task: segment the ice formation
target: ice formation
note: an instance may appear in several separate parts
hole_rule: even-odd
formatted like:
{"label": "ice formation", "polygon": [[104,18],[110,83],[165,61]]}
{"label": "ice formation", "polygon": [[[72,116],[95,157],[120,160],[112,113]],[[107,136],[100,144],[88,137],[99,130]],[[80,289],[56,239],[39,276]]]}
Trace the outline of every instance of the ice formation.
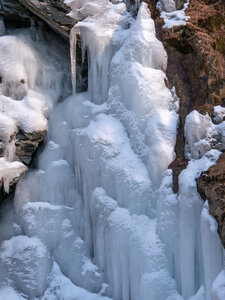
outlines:
{"label": "ice formation", "polygon": [[186,117],[185,128],[184,127],[186,142],[186,158],[192,158],[196,159],[201,158],[203,154],[204,154],[212,148],[215,148],[222,151],[225,147],[225,121],[221,122],[223,119],[223,108],[216,106],[214,112],[214,120],[220,124],[215,124],[211,118],[208,114],[203,115],[198,112],[194,110]]}
{"label": "ice formation", "polygon": [[[83,56],[88,52],[89,67],[88,92],[76,93],[66,98],[67,92],[62,90],[66,99],[54,105],[49,117],[48,132],[45,148],[38,158],[35,169],[29,171],[17,185],[13,206],[2,207],[4,217],[0,221],[0,265],[2,270],[0,278],[0,299],[38,299],[119,300],[209,300],[222,300],[224,295],[223,255],[215,220],[209,215],[207,203],[203,206],[203,202],[198,193],[195,179],[217,161],[221,149],[212,149],[212,143],[207,143],[209,139],[213,140],[215,131],[219,134],[223,131],[223,122],[215,126],[209,117],[193,112],[187,117],[185,131],[189,164],[179,177],[180,194],[174,194],[172,187],[172,171],[167,169],[175,157],[174,151],[178,123],[177,98],[164,84],[167,56],[162,44],[155,36],[155,28],[146,3],[141,3],[136,19],[129,9],[133,1],[103,1],[65,1],[72,8],[71,15],[80,19],[71,32],[72,81],[74,93],[76,89],[76,51],[77,35],[81,36]],[[38,89],[40,94],[48,90],[49,86],[40,84]],[[28,104],[37,109],[35,97]],[[36,125],[22,118],[23,125]],[[18,108],[12,115],[20,117]],[[8,228],[7,235],[1,228]],[[23,98],[18,105],[26,102]],[[22,64],[21,71],[27,66]],[[60,98],[58,93],[53,99]]]}
{"label": "ice formation", "polygon": [[[15,150],[16,133],[20,130],[29,133],[45,131],[47,128],[47,118],[51,109],[60,97],[63,89],[63,94],[68,94],[68,89],[69,83],[63,83],[63,78],[70,78],[67,74],[68,70],[68,63],[63,64],[59,59],[60,51],[51,52],[57,43],[51,37],[47,46],[45,43],[45,39],[38,30],[36,31],[28,30],[24,31],[18,30],[13,34],[8,34],[0,37],[0,54],[1,58],[0,63],[0,139],[4,152],[4,158],[0,158],[0,168],[1,172],[0,179],[0,184],[3,180],[6,193],[9,191],[9,183],[27,169],[25,165],[17,161]],[[0,28],[3,28],[3,22],[1,19]]]}

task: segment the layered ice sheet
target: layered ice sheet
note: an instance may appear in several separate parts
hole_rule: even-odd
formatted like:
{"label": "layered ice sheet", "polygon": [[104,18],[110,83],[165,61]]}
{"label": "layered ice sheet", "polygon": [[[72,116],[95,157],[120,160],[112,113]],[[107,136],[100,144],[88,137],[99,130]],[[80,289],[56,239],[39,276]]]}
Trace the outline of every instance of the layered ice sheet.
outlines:
{"label": "layered ice sheet", "polygon": [[[178,97],[165,86],[166,52],[155,36],[155,28],[146,4],[142,2],[136,21],[128,11],[123,1],[65,1],[72,8],[71,15],[80,20],[71,32],[72,77],[74,88],[76,83],[76,39],[79,34],[83,43],[83,57],[88,50],[89,66],[89,88],[87,93],[75,94],[55,105],[50,115],[48,136],[44,150],[39,156],[35,169],[28,172],[18,184],[14,200],[15,214],[10,215],[13,225],[0,247],[0,259],[3,269],[0,285],[0,300],[9,295],[18,299],[35,298],[43,299],[94,300],[210,300],[211,292],[215,300],[221,300],[224,293],[224,275],[222,269],[222,250],[217,233],[215,220],[209,215],[207,204],[203,207],[203,202],[197,191],[195,179],[205,170],[215,163],[221,152],[201,146],[201,155],[197,144],[210,135],[201,127],[202,122],[211,128],[211,122],[207,116],[200,116],[195,111],[187,118],[185,131],[189,156],[192,160],[179,177],[180,195],[173,193],[172,170],[166,170],[175,157],[174,151],[178,121]],[[217,132],[222,133],[223,122],[217,125]],[[215,117],[222,119],[220,111]],[[125,1],[128,7],[133,1]],[[5,221],[3,229],[9,224]],[[31,273],[30,281],[26,277]]]}

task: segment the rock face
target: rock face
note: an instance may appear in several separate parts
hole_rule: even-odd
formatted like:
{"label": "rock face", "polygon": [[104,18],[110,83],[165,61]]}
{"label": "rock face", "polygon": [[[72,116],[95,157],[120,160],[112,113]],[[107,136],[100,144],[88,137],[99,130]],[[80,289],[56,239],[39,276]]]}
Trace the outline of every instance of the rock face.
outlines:
{"label": "rock face", "polygon": [[19,2],[49,25],[50,27],[63,37],[67,39],[69,38],[70,29],[74,26],[75,22],[73,19],[65,15],[69,12],[69,8],[65,5],[64,5],[62,0],[52,1],[54,0],[46,0],[42,1],[34,0],[19,0]]}
{"label": "rock face", "polygon": [[49,25],[56,33],[60,35],[64,38],[68,40],[69,38],[70,29],[72,28],[76,21],[66,15],[70,10],[64,3],[63,5],[63,0],[55,0],[57,1],[49,0],[45,0],[41,1],[35,0],[2,0],[0,4],[0,16],[2,15],[4,19],[5,23],[14,23],[18,27],[22,27],[30,26],[35,15]]}
{"label": "rock face", "polygon": [[221,238],[224,248],[225,246],[225,153],[223,153],[218,160],[216,165],[212,166],[207,172],[202,173],[200,177],[197,180],[198,191],[204,200],[208,200],[209,203],[210,213],[214,216],[218,223],[218,232]]}
{"label": "rock face", "polygon": [[27,165],[29,165],[31,161],[32,157],[33,154],[39,145],[44,139],[46,135],[47,131],[42,131],[29,133],[25,132],[21,129],[20,128],[16,135],[16,143],[15,141],[16,149],[16,155],[19,159],[22,162]]}

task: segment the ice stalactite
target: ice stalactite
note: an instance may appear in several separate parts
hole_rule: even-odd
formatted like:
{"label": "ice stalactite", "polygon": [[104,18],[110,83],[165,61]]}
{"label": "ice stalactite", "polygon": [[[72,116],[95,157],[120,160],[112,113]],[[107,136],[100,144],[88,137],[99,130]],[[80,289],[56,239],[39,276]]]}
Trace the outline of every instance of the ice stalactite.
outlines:
{"label": "ice stalactite", "polygon": [[[190,161],[188,167],[181,173],[179,181],[180,189],[179,195],[172,193],[172,170],[166,170],[175,157],[174,151],[178,122],[178,100],[164,84],[167,56],[162,44],[156,37],[154,24],[146,4],[142,3],[136,18],[127,8],[132,1],[110,1],[69,1],[65,3],[72,8],[70,15],[80,19],[71,32],[71,52],[73,87],[74,94],[54,106],[49,118],[47,142],[37,161],[36,169],[29,171],[18,184],[14,200],[15,216],[11,217],[15,225],[0,246],[0,264],[3,269],[0,285],[0,295],[17,295],[18,299],[37,297],[41,299],[122,300],[209,300],[211,291],[215,300],[222,300],[223,293],[222,250],[217,234],[215,221],[210,216],[197,191],[195,179],[203,171],[215,163],[220,154],[219,150],[201,147],[201,155],[193,157],[198,152],[199,138],[204,146],[204,139],[217,130],[221,132],[222,124],[207,134],[200,127],[197,133],[192,131],[193,119],[189,116],[186,123],[187,151]],[[77,36],[81,39],[83,58],[88,52],[88,91],[76,94],[77,86]],[[27,275],[20,271],[24,266],[23,258],[28,261],[31,274],[31,289],[26,289]],[[212,251],[218,254],[212,262]],[[14,251],[9,247],[17,243]],[[199,121],[196,114],[194,120]],[[14,262],[13,257],[19,258]]]}

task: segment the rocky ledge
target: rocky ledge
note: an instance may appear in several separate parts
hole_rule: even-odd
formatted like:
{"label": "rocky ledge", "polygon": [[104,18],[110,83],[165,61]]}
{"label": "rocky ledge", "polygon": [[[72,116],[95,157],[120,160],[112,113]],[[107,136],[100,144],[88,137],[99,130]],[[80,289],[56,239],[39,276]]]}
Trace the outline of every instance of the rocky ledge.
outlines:
{"label": "rocky ledge", "polygon": [[0,4],[0,15],[4,16],[4,21],[15,22],[19,25],[21,24],[30,26],[30,22],[35,16],[37,17],[46,23],[58,34],[64,38],[68,40],[70,31],[75,23],[74,19],[70,18],[67,14],[70,10],[63,2],[63,0],[41,0],[43,1],[35,0],[2,0]]}

